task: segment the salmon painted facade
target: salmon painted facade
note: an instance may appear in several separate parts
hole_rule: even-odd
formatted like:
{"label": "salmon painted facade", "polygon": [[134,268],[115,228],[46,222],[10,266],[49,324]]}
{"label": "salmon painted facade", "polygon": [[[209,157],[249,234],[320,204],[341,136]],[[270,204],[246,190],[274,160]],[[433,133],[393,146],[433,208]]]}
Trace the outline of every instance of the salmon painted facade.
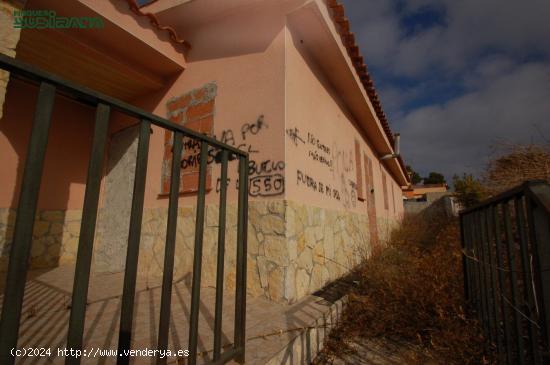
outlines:
{"label": "salmon painted facade", "polygon": [[[141,7],[129,0],[30,0],[2,3],[9,25],[2,24],[2,38],[11,41],[2,52],[74,83],[96,90],[250,153],[249,180],[247,282],[248,294],[290,304],[348,272],[384,240],[403,214],[402,188],[410,184],[391,132],[340,5],[325,0],[159,0]],[[54,108],[35,225],[30,267],[44,269],[74,264],[76,254],[94,122],[94,109],[58,94]],[[92,271],[97,274],[124,270],[139,127],[129,118],[114,112],[111,118],[94,247]],[[4,100],[0,125],[0,270],[5,270],[11,243],[21,180],[38,88],[24,81],[2,73]],[[154,125],[151,131],[138,274],[154,281],[162,276],[172,152],[172,134]],[[191,272],[198,178],[199,146],[192,139],[184,140],[174,280],[184,280]],[[202,286],[211,286],[215,283],[220,166],[213,152],[208,159]],[[102,28],[14,28],[11,24],[17,10],[53,10],[57,16],[101,18]],[[230,161],[228,180],[227,247],[225,287],[235,287],[234,255],[238,174],[235,163]]]}

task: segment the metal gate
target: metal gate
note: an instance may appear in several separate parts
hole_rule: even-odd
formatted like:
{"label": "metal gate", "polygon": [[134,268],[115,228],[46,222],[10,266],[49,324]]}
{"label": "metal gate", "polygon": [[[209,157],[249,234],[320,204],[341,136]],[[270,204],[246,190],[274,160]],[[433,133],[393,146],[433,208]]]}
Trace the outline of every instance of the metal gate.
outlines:
{"label": "metal gate", "polygon": [[[17,346],[18,336],[32,237],[33,228],[55,95],[60,92],[81,102],[96,107],[96,113],[91,155],[89,162],[74,280],[67,341],[67,349],[82,349],[84,325],[100,187],[110,114],[113,109],[137,120],[139,124],[139,136],[122,298],[117,364],[129,364],[129,357],[123,350],[130,350],[134,305],[137,270],[151,124],[173,132],[173,156],[181,156],[184,136],[200,142],[200,163],[195,230],[193,272],[189,336],[189,365],[197,362],[197,350],[203,235],[205,212],[207,158],[209,147],[217,150],[217,159],[221,164],[221,176],[214,332],[214,345],[213,364],[222,364],[234,359],[243,364],[245,355],[246,272],[248,182],[248,154],[238,149],[117,100],[64,80],[6,56],[0,54],[0,68],[10,72],[12,76],[40,85],[20,192],[12,247],[10,253],[0,326],[0,364],[13,364],[15,359],[9,351]],[[237,158],[239,166],[235,314],[233,346],[222,353],[221,336],[227,182],[228,161]],[[168,340],[180,178],[180,158],[172,158],[164,268],[163,272],[158,340],[157,347],[161,350],[167,350]],[[80,357],[67,356],[65,364],[80,364]],[[166,359],[159,356],[156,364],[166,363]]]}
{"label": "metal gate", "polygon": [[501,363],[514,364],[550,364],[550,186],[544,182],[531,181],[526,183],[483,202],[479,205],[461,212],[460,216],[463,250],[463,259],[465,295],[480,321],[483,330],[488,340],[495,346]]}

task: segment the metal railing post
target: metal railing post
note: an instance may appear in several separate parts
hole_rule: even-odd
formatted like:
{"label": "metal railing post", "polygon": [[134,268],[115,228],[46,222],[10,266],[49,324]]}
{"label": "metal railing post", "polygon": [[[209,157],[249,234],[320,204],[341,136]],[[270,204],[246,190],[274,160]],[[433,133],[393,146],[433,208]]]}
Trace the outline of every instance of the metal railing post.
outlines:
{"label": "metal railing post", "polygon": [[[104,156],[107,139],[110,111],[110,106],[103,104],[98,104],[96,112],[96,121],[92,143],[92,149],[87,178],[77,255],[73,288],[71,310],[67,340],[67,349],[81,350],[82,346],[91,264],[99,200],[100,186],[103,169]],[[67,356],[66,364],[80,364],[80,357]]]}
{"label": "metal railing post", "polygon": [[128,364],[130,358],[123,352],[130,349],[131,339],[134,297],[139,251],[144,201],[145,186],[147,169],[150,132],[150,122],[142,120],[140,124],[133,191],[131,208],[127,250],[121,310],[118,350],[121,354],[117,359],[117,364]]}
{"label": "metal railing post", "polygon": [[227,182],[228,158],[228,151],[224,149],[221,153],[221,168],[220,189],[219,212],[218,237],[217,267],[216,280],[215,318],[214,329],[213,360],[216,361],[220,359],[221,353],[222,321],[223,293],[223,287],[225,244],[226,216]]}
{"label": "metal railing post", "polygon": [[202,264],[203,235],[204,227],[205,205],[206,181],[206,175],[208,151],[208,144],[202,140],[200,150],[199,186],[198,186],[196,219],[194,253],[192,287],[191,308],[189,334],[189,365],[195,365],[197,360],[198,326],[199,315],[200,297],[201,272]]}
{"label": "metal railing post", "polygon": [[246,274],[247,236],[248,184],[248,157],[241,157],[239,161],[239,188],[237,246],[236,294],[235,317],[235,331],[234,338],[235,346],[239,353],[236,359],[239,363],[244,364],[245,360],[245,344],[246,340],[245,325],[246,299]]}
{"label": "metal railing post", "polygon": [[[161,298],[159,324],[157,346],[159,350],[166,350],[168,346],[169,325],[171,310],[172,286],[174,265],[174,260],[178,213],[180,185],[181,163],[183,137],[181,133],[175,132],[173,139],[173,147],[168,210],[163,272]],[[168,358],[162,357],[158,354],[156,362],[159,365],[166,364]]]}
{"label": "metal railing post", "polygon": [[[111,97],[63,79],[0,53],[0,69],[10,72],[10,77],[16,77],[28,83],[39,83],[40,88],[23,177],[10,256],[0,324],[0,364],[13,364],[15,360],[9,352],[17,343],[35,217],[54,100],[57,92],[77,103],[97,108],[91,154],[89,164],[73,286],[67,343],[67,348],[78,350],[83,348],[83,334],[85,326],[87,300],[100,189],[109,128],[109,115],[114,111],[141,121],[129,229],[127,253],[122,296],[118,350],[123,352],[131,348],[134,304],[147,171],[147,163],[151,125],[174,133],[172,177],[169,203],[158,339],[158,349],[167,349],[168,343],[171,293],[173,282],[175,239],[180,189],[180,159],[184,137],[200,141],[201,145],[195,240],[195,249],[189,335],[190,364],[196,363],[197,353],[203,235],[205,214],[205,200],[209,147],[221,150],[221,182],[218,245],[214,351],[214,364],[218,365],[233,360],[243,363],[245,356],[245,341],[248,196],[248,154],[240,149],[217,140],[213,137],[168,120]],[[233,160],[234,155],[239,161],[239,177],[238,208],[234,347],[222,352],[221,339],[225,242],[225,216],[227,200],[228,160]],[[80,358],[66,356],[66,364],[80,364]],[[117,364],[127,364],[130,356],[118,356]],[[158,358],[156,363],[163,364],[166,360]]]}
{"label": "metal railing post", "polygon": [[13,240],[11,245],[0,325],[0,364],[14,364],[15,358],[10,354],[11,349],[17,346],[19,327],[29,259],[31,248],[34,223],[37,206],[46,149],[47,145],[56,88],[50,84],[42,83],[39,91],[29,145],[27,153],[16,217]]}

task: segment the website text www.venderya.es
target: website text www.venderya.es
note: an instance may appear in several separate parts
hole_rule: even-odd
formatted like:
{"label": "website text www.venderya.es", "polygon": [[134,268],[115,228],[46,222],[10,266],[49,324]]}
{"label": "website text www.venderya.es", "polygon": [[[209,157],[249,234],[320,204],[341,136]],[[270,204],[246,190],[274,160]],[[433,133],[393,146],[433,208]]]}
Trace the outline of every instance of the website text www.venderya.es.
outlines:
{"label": "website text www.venderya.es", "polygon": [[147,348],[141,349],[131,349],[119,351],[116,349],[105,349],[93,347],[89,349],[83,349],[59,348],[53,351],[49,348],[26,348],[12,349],[11,355],[15,357],[49,357],[53,356],[64,357],[72,357],[79,358],[83,357],[87,358],[104,357],[153,357],[168,358],[173,357],[180,358],[189,356],[189,350],[171,350],[151,349]]}

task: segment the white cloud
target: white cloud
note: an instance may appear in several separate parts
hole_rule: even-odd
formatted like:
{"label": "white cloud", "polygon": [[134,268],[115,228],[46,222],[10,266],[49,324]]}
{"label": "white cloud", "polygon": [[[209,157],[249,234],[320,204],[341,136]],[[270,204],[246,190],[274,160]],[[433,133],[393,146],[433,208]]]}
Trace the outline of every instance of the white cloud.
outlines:
{"label": "white cloud", "polygon": [[[536,52],[550,57],[550,2],[545,0],[529,0],[525,1],[503,0],[419,0],[407,3],[400,14],[396,11],[396,1],[364,0],[346,0],[347,14],[352,20],[352,27],[359,37],[359,43],[370,65],[383,67],[397,75],[412,77],[420,77],[433,71],[434,66],[448,72],[459,72],[471,66],[481,54],[489,48],[495,51],[502,50],[520,58],[531,52]],[[399,21],[401,16],[410,15],[428,7],[441,9],[444,16],[444,25],[436,25],[408,36]]]}
{"label": "white cloud", "polygon": [[404,116],[399,122],[402,139],[402,148],[406,161],[426,172],[430,170],[441,171],[449,177],[453,174],[465,171],[480,172],[488,155],[490,146],[498,141],[527,142],[542,140],[538,130],[543,132],[546,138],[550,138],[550,64],[538,63],[530,63],[518,67],[511,72],[500,76],[488,83],[484,87],[451,100],[443,105],[433,105],[417,109]]}
{"label": "white cloud", "polygon": [[[401,132],[404,160],[423,173],[435,170],[445,173],[448,177],[465,171],[478,172],[482,170],[491,145],[501,140],[516,142],[541,141],[541,131],[546,139],[550,138],[550,1],[544,0],[459,0],[343,0],[360,46],[369,66],[374,66],[374,78],[394,131]],[[405,30],[402,20],[428,9],[434,10],[443,17],[429,26],[416,28],[412,33]]]}

